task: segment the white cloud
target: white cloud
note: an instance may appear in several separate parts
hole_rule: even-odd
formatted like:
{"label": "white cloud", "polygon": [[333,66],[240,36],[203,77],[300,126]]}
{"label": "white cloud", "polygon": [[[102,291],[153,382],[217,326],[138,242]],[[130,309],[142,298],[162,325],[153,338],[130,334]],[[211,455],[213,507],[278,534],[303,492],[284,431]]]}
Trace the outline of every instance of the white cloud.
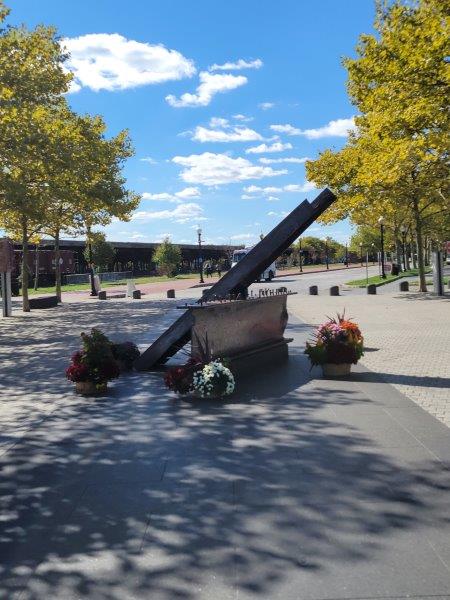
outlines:
{"label": "white cloud", "polygon": [[293,184],[287,185],[283,188],[285,192],[307,192],[316,189],[316,187],[313,182],[309,182],[308,181],[301,185],[297,184]]}
{"label": "white cloud", "polygon": [[233,119],[243,122],[249,122],[253,120],[253,117],[248,117],[242,114],[235,114],[234,116],[233,114]]}
{"label": "white cloud", "polygon": [[268,145],[264,143],[254,147],[248,148],[246,151],[247,154],[268,153],[276,152],[280,152],[284,151],[288,149],[292,149],[292,144],[288,143],[275,142],[272,144]]}
{"label": "white cloud", "polygon": [[311,160],[307,157],[303,157],[299,158],[295,157],[287,157],[274,159],[268,158],[264,158],[264,157],[259,159],[259,163],[260,162],[264,164],[274,164],[287,163],[302,164],[306,162],[307,160]]}
{"label": "white cloud", "polygon": [[241,194],[241,199],[246,200],[251,200],[255,199],[255,196],[252,196],[247,194],[243,194],[242,196]]}
{"label": "white cloud", "polygon": [[162,45],[143,43],[128,39],[116,33],[112,34],[101,33],[84,35],[74,38],[66,38],[62,40],[62,46],[71,54],[65,65],[67,69],[74,73],[74,81],[71,87],[72,92],[78,91],[83,87],[87,87],[95,91],[104,90],[115,90],[131,88],[143,85],[160,83],[173,80],[177,80],[194,75],[196,71],[193,61],[184,57],[181,53],[175,50],[168,49]]}
{"label": "white cloud", "polygon": [[271,124],[270,129],[279,133],[284,133],[288,135],[301,135],[301,132],[302,133],[300,129],[296,128],[289,124],[284,124],[286,125],[272,125]]}
{"label": "white cloud", "polygon": [[317,139],[325,137],[347,137],[349,131],[355,129],[355,124],[354,117],[346,119],[339,119],[330,121],[327,125],[316,129],[307,129],[302,131],[302,134],[309,139]]}
{"label": "white cloud", "polygon": [[197,198],[201,196],[200,190],[195,187],[187,187],[173,194],[165,192],[159,193],[152,193],[144,192],[142,195],[142,199],[144,200],[165,201],[179,203],[183,200]]}
{"label": "white cloud", "polygon": [[188,198],[197,198],[201,196],[200,190],[196,187],[187,187],[182,190],[178,192],[174,193],[176,197],[185,199]]}
{"label": "white cloud", "polygon": [[269,196],[267,199],[267,200],[272,202],[276,202],[280,200],[278,197],[274,196]]}
{"label": "white cloud", "polygon": [[203,71],[199,73],[200,83],[196,90],[196,93],[183,93],[179,99],[172,95],[166,96],[166,101],[173,107],[179,108],[182,107],[207,106],[211,101],[214,95],[218,93],[223,93],[239,87],[246,84],[248,80],[245,76],[237,76],[229,74],[213,74]]}
{"label": "white cloud", "polygon": [[225,154],[218,154],[207,152],[201,154],[186,156],[175,156],[171,161],[184,167],[180,176],[182,180],[188,183],[199,183],[205,185],[216,185],[225,184],[242,181],[250,179],[258,179],[286,174],[287,170],[274,170],[270,167],[266,167],[259,165],[255,165],[248,160],[243,158],[233,158]]}
{"label": "white cloud", "polygon": [[295,127],[289,124],[281,125],[271,125],[270,129],[279,133],[284,133],[291,136],[304,136],[310,139],[317,139],[327,137],[346,137],[349,130],[354,130],[355,128],[354,118],[332,120],[326,125],[322,127],[314,129],[307,129],[303,130]]}
{"label": "white cloud", "polygon": [[146,162],[153,165],[157,164],[157,161],[150,157],[146,157],[139,159],[140,161],[145,162]]}
{"label": "white cloud", "polygon": [[271,211],[267,213],[267,216],[276,217],[284,217],[288,215],[288,212],[284,211],[279,212],[279,213],[272,211]]}
{"label": "white cloud", "polygon": [[275,103],[271,102],[261,102],[263,103],[259,103],[258,106],[261,110],[268,110],[274,107],[275,105]]}
{"label": "white cloud", "polygon": [[245,241],[254,240],[258,239],[256,234],[246,233],[240,233],[242,234],[237,234],[229,237],[231,238],[228,238],[233,241]]}
{"label": "white cloud", "polygon": [[132,215],[131,220],[136,221],[149,222],[147,221],[169,219],[179,223],[186,223],[194,220],[196,221],[203,220],[203,210],[201,206],[196,203],[188,203],[184,204],[181,204],[172,210],[152,211],[138,211]]}
{"label": "white cloud", "polygon": [[310,191],[316,189],[314,184],[310,182],[306,182],[303,184],[288,184],[284,186],[280,187],[271,186],[263,187],[252,185],[246,187],[242,190],[247,194],[259,194],[270,195],[277,194],[285,192],[292,193],[302,193]]}
{"label": "white cloud", "polygon": [[232,126],[227,119],[214,117],[210,119],[209,124],[210,128],[199,126],[196,127],[192,138],[190,139],[201,142],[242,142],[263,140],[263,138],[259,133],[247,127],[237,126]]}
{"label": "white cloud", "polygon": [[228,71],[232,70],[253,69],[258,69],[262,67],[263,63],[260,59],[256,59],[251,61],[247,61],[240,59],[235,62],[227,62],[221,65],[215,64],[209,67],[209,71]]}

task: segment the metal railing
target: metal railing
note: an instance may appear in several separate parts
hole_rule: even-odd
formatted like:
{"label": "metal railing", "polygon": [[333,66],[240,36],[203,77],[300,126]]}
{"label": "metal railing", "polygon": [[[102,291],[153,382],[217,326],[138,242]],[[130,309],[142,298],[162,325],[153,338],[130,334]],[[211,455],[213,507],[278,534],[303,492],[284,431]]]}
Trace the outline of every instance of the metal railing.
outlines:
{"label": "metal railing", "polygon": [[[121,272],[114,272],[96,273],[99,277],[101,282],[112,282],[125,280],[133,278],[133,271],[123,271]],[[82,274],[69,274],[65,275],[65,285],[74,285],[78,284],[89,283],[89,273],[84,273]]]}

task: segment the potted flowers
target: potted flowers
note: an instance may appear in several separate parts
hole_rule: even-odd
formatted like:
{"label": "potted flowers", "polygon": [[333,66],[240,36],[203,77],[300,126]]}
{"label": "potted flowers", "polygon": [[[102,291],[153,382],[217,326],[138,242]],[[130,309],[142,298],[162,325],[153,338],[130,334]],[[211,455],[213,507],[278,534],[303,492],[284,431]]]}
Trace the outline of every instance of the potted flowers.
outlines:
{"label": "potted flowers", "polygon": [[105,393],[107,389],[107,382],[118,377],[120,372],[119,367],[113,355],[110,341],[99,329],[93,328],[90,334],[81,333],[82,345],[82,349],[74,354],[71,359],[71,364],[66,371],[67,378],[75,383],[76,392],[82,395],[89,396],[99,395]]}
{"label": "potted flowers", "polygon": [[338,314],[336,319],[331,319],[319,326],[315,333],[315,337],[312,343],[307,342],[305,352],[309,358],[312,366],[321,365],[325,376],[344,376],[350,373],[352,364],[356,364],[364,353],[363,342],[363,337],[357,324],[348,319],[343,315]]}
{"label": "potted flowers", "polygon": [[133,342],[127,341],[126,342],[116,343],[112,343],[112,351],[113,355],[119,366],[121,372],[131,370],[134,362],[140,355],[140,352],[137,346]]}
{"label": "potted flowers", "polygon": [[165,384],[171,390],[176,392],[181,395],[186,395],[190,394],[200,398],[211,398],[219,399],[232,394],[235,388],[235,379],[230,369],[220,360],[213,360],[205,363],[199,362],[195,359],[190,359],[185,365],[177,366],[170,368],[165,375]]}

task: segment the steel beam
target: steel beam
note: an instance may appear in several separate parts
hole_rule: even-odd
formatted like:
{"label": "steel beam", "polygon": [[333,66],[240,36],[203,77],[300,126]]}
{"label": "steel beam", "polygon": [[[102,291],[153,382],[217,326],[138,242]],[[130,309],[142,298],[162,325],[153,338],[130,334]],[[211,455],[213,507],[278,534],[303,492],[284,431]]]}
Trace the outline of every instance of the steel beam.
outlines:
{"label": "steel beam", "polygon": [[[246,255],[216,283],[208,290],[204,292],[203,299],[218,297],[224,297],[241,291],[253,283],[258,276],[275,260],[335,201],[336,197],[329,189],[324,189],[313,202],[304,201],[287,216]],[[188,310],[176,320],[134,363],[134,367],[138,370],[148,370],[157,365],[163,363],[190,340],[190,331],[193,323],[192,314]]]}

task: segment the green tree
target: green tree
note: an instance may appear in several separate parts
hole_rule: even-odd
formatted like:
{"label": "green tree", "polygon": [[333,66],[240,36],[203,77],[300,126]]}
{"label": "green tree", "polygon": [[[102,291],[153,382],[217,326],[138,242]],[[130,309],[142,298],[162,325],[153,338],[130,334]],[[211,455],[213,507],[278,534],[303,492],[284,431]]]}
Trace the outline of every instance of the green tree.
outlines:
{"label": "green tree", "polygon": [[105,234],[101,232],[91,232],[90,239],[87,240],[87,245],[84,254],[86,262],[90,262],[90,254],[88,246],[89,242],[91,244],[92,258],[93,263],[101,270],[108,271],[113,263],[116,253],[113,246],[108,242],[106,240]]}
{"label": "green tree", "polygon": [[[64,71],[63,66],[66,57],[61,48],[54,29],[39,26],[30,31],[23,27],[5,27],[0,33],[0,225],[8,231],[19,231],[23,249],[22,279],[23,311],[29,311],[28,288],[28,245],[31,237],[39,231],[45,214],[45,207],[48,200],[48,180],[52,157],[49,151],[53,134],[51,125],[53,112],[62,101],[72,76]],[[8,11],[0,4],[0,17],[4,19]]]}
{"label": "green tree", "polygon": [[348,88],[350,96],[360,113],[356,119],[357,131],[350,135],[346,147],[336,152],[326,149],[317,160],[306,163],[307,177],[320,186],[329,185],[338,192],[339,200],[324,216],[325,221],[330,222],[348,216],[355,224],[375,226],[379,216],[383,215],[398,241],[401,224],[410,223],[416,238],[421,291],[426,291],[424,260],[425,233],[449,211],[448,184],[449,113],[448,109],[449,77],[446,57],[449,53],[450,5],[448,0],[419,0],[415,2],[378,2],[375,26],[378,35],[362,35],[357,50],[357,58],[344,60],[349,75]]}
{"label": "green tree", "polygon": [[155,249],[152,259],[157,265],[159,272],[160,272],[171,277],[175,275],[178,267],[182,259],[181,251],[179,246],[172,244],[169,238],[165,238],[163,242]]}

